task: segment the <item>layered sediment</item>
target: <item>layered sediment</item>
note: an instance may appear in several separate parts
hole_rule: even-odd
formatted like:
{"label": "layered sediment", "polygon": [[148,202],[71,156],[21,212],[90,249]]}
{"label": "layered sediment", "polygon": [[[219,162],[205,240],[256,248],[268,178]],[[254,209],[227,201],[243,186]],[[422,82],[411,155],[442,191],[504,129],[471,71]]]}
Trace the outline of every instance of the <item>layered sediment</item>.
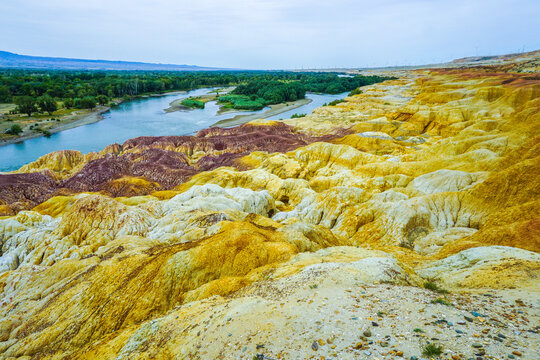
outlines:
{"label": "layered sediment", "polygon": [[[435,69],[394,73],[400,78],[371,86],[337,106],[321,107],[306,117],[279,122],[258,121],[227,129],[209,128],[193,136],[141,137],[86,155],[70,150],[49,154],[11,174],[0,175],[0,245],[0,359],[183,359],[322,358],[421,357],[426,340],[442,344],[444,358],[463,359],[477,356],[539,358],[540,208],[540,78],[537,72],[525,73],[515,71],[535,65],[535,53],[522,64],[455,69]],[[451,292],[444,295],[422,287],[428,282]]]}

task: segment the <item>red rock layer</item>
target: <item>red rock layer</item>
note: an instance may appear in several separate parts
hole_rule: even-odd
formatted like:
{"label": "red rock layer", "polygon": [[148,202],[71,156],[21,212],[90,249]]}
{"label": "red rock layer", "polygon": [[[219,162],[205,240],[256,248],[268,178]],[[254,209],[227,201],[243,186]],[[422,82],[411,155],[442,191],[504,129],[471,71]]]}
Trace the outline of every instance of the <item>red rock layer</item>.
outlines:
{"label": "red rock layer", "polygon": [[[105,193],[114,196],[131,196],[148,194],[154,191],[170,189],[186,181],[199,172],[211,170],[223,166],[235,166],[235,160],[253,151],[286,152],[316,141],[326,141],[346,135],[347,130],[340,130],[336,133],[321,137],[312,137],[295,132],[293,127],[280,122],[274,122],[267,125],[246,124],[231,128],[211,128],[202,130],[194,136],[178,136],[140,137],[128,140],[124,144],[109,146],[103,155],[89,162],[76,173],[64,180],[55,180],[54,173],[48,170],[37,173],[27,173],[0,175],[0,215],[9,215],[23,209],[29,209],[55,195],[88,191]],[[138,178],[137,183],[130,180],[134,178]]]}

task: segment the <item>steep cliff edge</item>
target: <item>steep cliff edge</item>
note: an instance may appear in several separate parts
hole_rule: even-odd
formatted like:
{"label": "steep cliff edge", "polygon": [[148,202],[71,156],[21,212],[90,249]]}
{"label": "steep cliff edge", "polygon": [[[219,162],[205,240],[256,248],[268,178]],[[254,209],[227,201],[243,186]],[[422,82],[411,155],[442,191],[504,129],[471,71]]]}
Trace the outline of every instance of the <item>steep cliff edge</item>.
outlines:
{"label": "steep cliff edge", "polygon": [[[86,155],[71,151],[51,153],[13,173],[0,176],[0,290],[0,359],[214,359],[367,358],[420,357],[427,340],[442,345],[445,358],[460,359],[480,356],[538,358],[540,303],[540,81],[535,54],[522,66],[501,65],[459,69],[437,69],[394,73],[400,79],[372,85],[338,105],[319,108],[312,115],[282,122],[257,121],[229,129],[208,128],[195,136],[141,137]],[[515,72],[523,66],[536,72]],[[440,295],[441,287],[451,292]]]}

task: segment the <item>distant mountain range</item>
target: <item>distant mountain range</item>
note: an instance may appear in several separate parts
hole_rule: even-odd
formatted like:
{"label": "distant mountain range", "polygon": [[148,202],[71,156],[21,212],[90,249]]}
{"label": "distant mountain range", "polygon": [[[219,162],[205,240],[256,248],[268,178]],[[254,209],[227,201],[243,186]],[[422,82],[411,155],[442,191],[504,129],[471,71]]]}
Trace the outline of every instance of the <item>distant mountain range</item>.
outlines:
{"label": "distant mountain range", "polygon": [[126,70],[136,71],[138,70],[153,71],[205,71],[231,70],[233,69],[206,67],[191,65],[159,64],[139,62],[99,60],[90,60],[69,58],[51,57],[32,56],[22,55],[4,51],[0,51],[0,68],[40,69],[45,70]]}

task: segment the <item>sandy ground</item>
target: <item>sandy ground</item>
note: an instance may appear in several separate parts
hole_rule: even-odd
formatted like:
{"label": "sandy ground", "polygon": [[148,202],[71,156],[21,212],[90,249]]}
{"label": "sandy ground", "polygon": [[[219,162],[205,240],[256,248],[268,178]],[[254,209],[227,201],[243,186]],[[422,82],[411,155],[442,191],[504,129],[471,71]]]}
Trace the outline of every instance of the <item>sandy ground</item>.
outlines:
{"label": "sandy ground", "polygon": [[[110,106],[98,106],[93,110],[79,110],[69,115],[62,117],[58,117],[62,120],[59,122],[54,122],[50,123],[46,121],[36,122],[39,125],[52,125],[52,127],[42,126],[51,133],[54,133],[84,125],[85,125],[97,122],[103,119],[102,114],[110,110]],[[0,147],[8,144],[17,143],[26,140],[43,136],[43,133],[31,131],[25,128],[25,132],[20,136],[14,138],[4,139],[0,139]]]}
{"label": "sandy ground", "polygon": [[254,120],[259,119],[263,119],[274,116],[279,114],[302,106],[311,102],[313,100],[307,99],[302,99],[292,102],[284,103],[280,104],[270,105],[270,109],[262,113],[242,115],[237,115],[230,119],[226,119],[219,121],[211,126],[224,127],[229,127],[238,125]]}
{"label": "sandy ground", "polygon": [[[477,293],[460,293],[444,295],[452,302],[451,306],[431,303],[441,295],[429,290],[411,286],[384,284],[375,285],[353,284],[335,284],[316,278],[303,284],[296,283],[259,290],[250,302],[243,299],[231,299],[221,306],[217,306],[207,332],[200,328],[202,336],[198,339],[206,348],[194,358],[253,359],[415,359],[530,359],[540,359],[540,349],[538,297],[532,296],[529,292],[514,290],[484,290]],[[423,355],[423,348],[430,343],[442,347],[441,357]],[[209,331],[218,327],[220,331]]]}
{"label": "sandy ground", "polygon": [[[60,118],[60,122],[49,122],[45,119],[41,120],[37,119],[33,122],[51,133],[55,133],[77,127],[97,122],[103,119],[102,114],[110,110],[110,106],[98,106],[92,110],[77,110],[70,114],[60,116],[56,115],[50,116]],[[21,135],[17,137],[0,139],[0,146],[21,142],[30,139],[44,136],[44,133],[29,130],[26,125],[23,127],[24,131]],[[145,98],[157,96],[180,94],[185,94],[185,91],[175,91],[167,93],[143,95],[138,98]],[[9,109],[15,108],[15,105],[11,104],[0,104],[0,115],[3,110],[9,111]],[[13,123],[19,122],[23,125],[26,121],[24,117],[22,121],[14,121]],[[118,105],[123,101],[119,99],[114,100]]]}

